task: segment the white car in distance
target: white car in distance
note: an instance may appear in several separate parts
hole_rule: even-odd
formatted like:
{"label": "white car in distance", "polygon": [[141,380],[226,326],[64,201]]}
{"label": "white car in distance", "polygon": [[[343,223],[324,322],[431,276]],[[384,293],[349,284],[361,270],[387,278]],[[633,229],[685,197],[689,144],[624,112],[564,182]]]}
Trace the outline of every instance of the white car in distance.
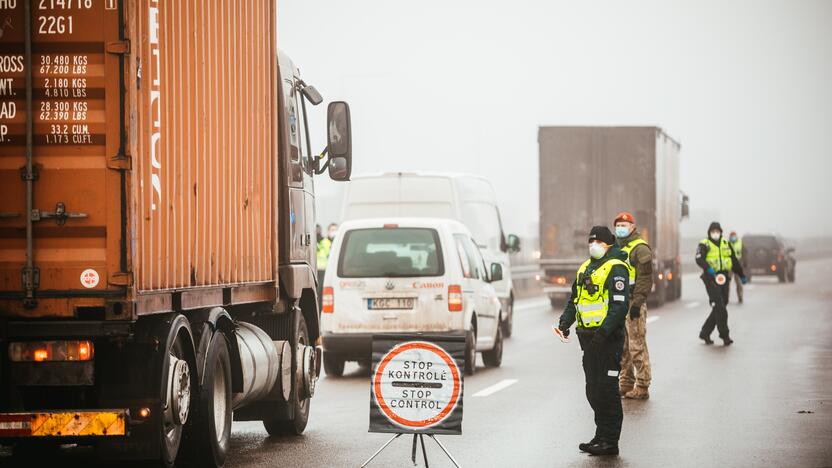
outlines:
{"label": "white car in distance", "polygon": [[500,325],[501,303],[492,284],[502,279],[502,266],[498,263],[486,264],[468,229],[459,221],[434,218],[387,218],[346,221],[341,225],[334,241],[325,274],[322,301],[322,332],[324,369],[329,376],[342,376],[346,360],[369,364],[372,354],[372,336],[376,334],[420,332],[435,334],[464,334],[466,339],[465,373],[470,376],[475,372],[476,353],[481,351],[484,365],[497,368],[502,363],[503,335]]}

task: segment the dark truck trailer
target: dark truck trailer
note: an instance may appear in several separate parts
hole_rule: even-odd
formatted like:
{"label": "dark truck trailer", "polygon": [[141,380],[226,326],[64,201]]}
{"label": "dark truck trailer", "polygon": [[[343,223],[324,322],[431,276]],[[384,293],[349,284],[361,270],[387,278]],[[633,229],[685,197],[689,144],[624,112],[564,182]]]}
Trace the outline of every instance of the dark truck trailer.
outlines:
{"label": "dark truck trailer", "polygon": [[627,210],[635,216],[639,231],[652,247],[654,255],[654,289],[648,301],[655,305],[681,297],[681,263],[679,247],[679,222],[687,213],[687,198],[679,190],[679,144],[658,127],[539,127],[540,219],[540,262],[542,287],[556,308],[560,308],[569,297],[577,269],[588,256],[587,234],[594,224],[612,227],[615,214]]}
{"label": "dark truck trailer", "polygon": [[323,100],[316,90],[302,81],[293,63],[276,49],[276,2],[264,0],[190,2],[167,0],[0,0],[0,297],[0,444],[88,444],[104,457],[150,460],[169,466],[182,459],[203,467],[223,465],[233,420],[262,420],[268,433],[300,434],[306,426],[321,357],[315,262],[314,177],[328,167],[333,180],[348,180],[350,167],[349,109],[345,102],[329,103],[329,160],[312,155],[305,109]]}

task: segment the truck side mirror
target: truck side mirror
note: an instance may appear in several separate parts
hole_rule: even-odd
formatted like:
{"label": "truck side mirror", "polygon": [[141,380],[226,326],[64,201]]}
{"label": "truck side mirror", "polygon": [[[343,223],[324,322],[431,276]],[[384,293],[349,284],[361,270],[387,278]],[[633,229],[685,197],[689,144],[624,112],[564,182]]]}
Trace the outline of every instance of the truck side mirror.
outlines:
{"label": "truck side mirror", "polygon": [[689,202],[689,198],[688,196],[683,194],[682,196],[681,213],[681,218],[683,219],[688,218],[690,213]]}
{"label": "truck side mirror", "polygon": [[513,234],[509,234],[507,240],[507,248],[509,253],[516,253],[520,251],[521,247],[521,243],[519,237]]}
{"label": "truck side mirror", "polygon": [[497,282],[503,280],[503,272],[502,265],[498,263],[492,263],[491,266],[490,282]]}
{"label": "truck side mirror", "polygon": [[328,104],[327,117],[327,136],[329,160],[329,165],[328,169],[330,178],[337,181],[346,181],[350,180],[352,162],[351,145],[351,126],[349,106],[345,101],[335,101]]}

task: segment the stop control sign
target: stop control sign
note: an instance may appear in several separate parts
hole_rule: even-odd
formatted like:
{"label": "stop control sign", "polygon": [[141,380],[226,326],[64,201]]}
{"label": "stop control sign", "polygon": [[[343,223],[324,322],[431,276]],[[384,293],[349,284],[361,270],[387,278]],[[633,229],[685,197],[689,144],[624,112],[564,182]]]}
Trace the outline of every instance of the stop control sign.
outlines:
{"label": "stop control sign", "polygon": [[[415,340],[396,343],[380,356],[375,366],[372,381],[372,397],[375,408],[384,418],[382,432],[461,433],[462,372],[456,358],[439,344],[434,342]],[[379,421],[374,422],[371,414],[371,430],[378,429]],[[464,353],[464,340],[460,348],[460,358]]]}

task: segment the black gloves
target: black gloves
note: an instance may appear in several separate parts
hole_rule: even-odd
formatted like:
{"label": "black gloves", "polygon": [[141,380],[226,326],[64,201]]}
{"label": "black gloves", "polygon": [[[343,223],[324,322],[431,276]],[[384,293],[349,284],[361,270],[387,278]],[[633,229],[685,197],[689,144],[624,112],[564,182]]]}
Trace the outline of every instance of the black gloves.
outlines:
{"label": "black gloves", "polygon": [[640,308],[642,307],[635,307],[631,306],[629,310],[629,315],[631,319],[638,319],[640,316]]}
{"label": "black gloves", "polygon": [[559,328],[563,334],[564,338],[566,338],[568,337],[570,333],[570,329],[569,327],[565,327],[564,324],[560,323]]}

